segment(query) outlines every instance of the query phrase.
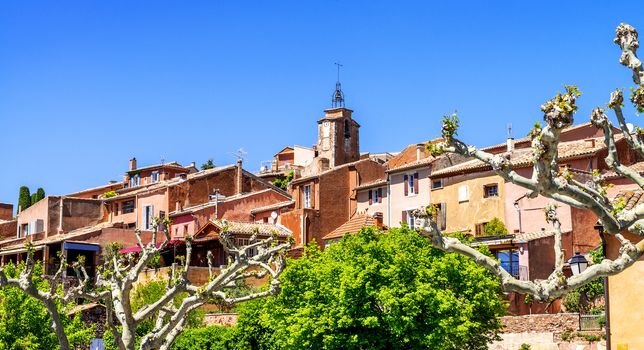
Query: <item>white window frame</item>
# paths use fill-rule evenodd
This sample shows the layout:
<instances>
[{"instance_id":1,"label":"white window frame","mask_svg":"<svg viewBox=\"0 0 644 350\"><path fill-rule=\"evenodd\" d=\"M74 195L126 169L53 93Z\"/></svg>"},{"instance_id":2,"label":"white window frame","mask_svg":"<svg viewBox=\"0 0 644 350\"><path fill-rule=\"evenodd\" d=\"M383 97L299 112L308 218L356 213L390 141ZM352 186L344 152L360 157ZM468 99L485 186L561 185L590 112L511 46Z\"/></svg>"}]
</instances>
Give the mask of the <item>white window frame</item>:
<instances>
[{"instance_id":1,"label":"white window frame","mask_svg":"<svg viewBox=\"0 0 644 350\"><path fill-rule=\"evenodd\" d=\"M373 193L371 195L372 201L371 205L375 205L379 203L379 197L378 195L379 191L377 187L376 189L369 190Z\"/></svg>"},{"instance_id":2,"label":"white window frame","mask_svg":"<svg viewBox=\"0 0 644 350\"><path fill-rule=\"evenodd\" d=\"M154 206L152 205L146 205L142 207L142 213L141 211L142 219L142 224L141 226L143 230L151 230L153 225L154 215Z\"/></svg>"},{"instance_id":3,"label":"white window frame","mask_svg":"<svg viewBox=\"0 0 644 350\"><path fill-rule=\"evenodd\" d=\"M150 177L150 179L151 183L155 183L159 182L160 178L160 172L158 171L152 171Z\"/></svg>"},{"instance_id":4,"label":"white window frame","mask_svg":"<svg viewBox=\"0 0 644 350\"><path fill-rule=\"evenodd\" d=\"M412 173L407 175L408 189L408 196L413 196L417 194L418 193L415 187L414 186L415 179L414 177L414 173Z\"/></svg>"},{"instance_id":5,"label":"white window frame","mask_svg":"<svg viewBox=\"0 0 644 350\"><path fill-rule=\"evenodd\" d=\"M140 174L136 174L130 177L130 187L135 187L140 185Z\"/></svg>"},{"instance_id":6,"label":"white window frame","mask_svg":"<svg viewBox=\"0 0 644 350\"><path fill-rule=\"evenodd\" d=\"M470 196L469 193L469 189L467 185L460 185L458 189L458 199L459 203L461 203L469 201Z\"/></svg>"},{"instance_id":7,"label":"white window frame","mask_svg":"<svg viewBox=\"0 0 644 350\"><path fill-rule=\"evenodd\" d=\"M410 229L415 229L415 219L413 215L413 211L414 213L415 209L409 209L407 210L406 211L406 216L407 224Z\"/></svg>"},{"instance_id":8,"label":"white window frame","mask_svg":"<svg viewBox=\"0 0 644 350\"><path fill-rule=\"evenodd\" d=\"M311 185L304 185L302 189L302 197L303 208L312 208L311 197Z\"/></svg>"}]
</instances>

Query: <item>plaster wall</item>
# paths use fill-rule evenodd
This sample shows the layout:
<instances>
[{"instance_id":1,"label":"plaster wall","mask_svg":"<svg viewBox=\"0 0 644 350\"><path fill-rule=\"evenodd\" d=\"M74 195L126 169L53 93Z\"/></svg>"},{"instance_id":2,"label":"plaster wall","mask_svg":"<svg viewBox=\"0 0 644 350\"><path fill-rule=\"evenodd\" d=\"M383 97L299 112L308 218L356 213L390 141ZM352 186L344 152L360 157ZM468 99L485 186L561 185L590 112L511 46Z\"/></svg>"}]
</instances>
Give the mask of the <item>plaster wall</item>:
<instances>
[{"instance_id":1,"label":"plaster wall","mask_svg":"<svg viewBox=\"0 0 644 350\"><path fill-rule=\"evenodd\" d=\"M384 219L387 225L391 227L399 227L402 220L402 212L415 209L422 206L428 206L430 202L430 182L429 178L430 172L430 167L423 167L389 174L390 191L389 195L390 201L390 208L389 215L385 215ZM418 171L418 178L419 188L417 194L409 194L405 197L404 190L404 175L412 176ZM449 205L448 212L449 214Z\"/></svg>"},{"instance_id":2,"label":"plaster wall","mask_svg":"<svg viewBox=\"0 0 644 350\"><path fill-rule=\"evenodd\" d=\"M504 200L506 193L506 189L504 185L504 180L491 172L484 173L476 173L444 178L443 188L431 191L431 203L435 204L446 203L446 228L445 232L454 232L461 231L475 233L476 224L487 222L496 217L505 221L505 204ZM498 197L484 198L484 186L493 184L498 184ZM459 202L459 188L466 185L469 196L469 200Z\"/></svg>"},{"instance_id":3,"label":"plaster wall","mask_svg":"<svg viewBox=\"0 0 644 350\"><path fill-rule=\"evenodd\" d=\"M376 187L368 189L364 189L357 192L357 213L367 213L371 215L375 213L379 212L383 214L383 221L384 225L389 226L388 217L388 205L389 197L387 194L387 185L380 186L382 187ZM382 196L382 202L377 202L373 201L373 202L370 206L369 201L369 191L378 190L378 188L382 189L381 190Z\"/></svg>"}]
</instances>

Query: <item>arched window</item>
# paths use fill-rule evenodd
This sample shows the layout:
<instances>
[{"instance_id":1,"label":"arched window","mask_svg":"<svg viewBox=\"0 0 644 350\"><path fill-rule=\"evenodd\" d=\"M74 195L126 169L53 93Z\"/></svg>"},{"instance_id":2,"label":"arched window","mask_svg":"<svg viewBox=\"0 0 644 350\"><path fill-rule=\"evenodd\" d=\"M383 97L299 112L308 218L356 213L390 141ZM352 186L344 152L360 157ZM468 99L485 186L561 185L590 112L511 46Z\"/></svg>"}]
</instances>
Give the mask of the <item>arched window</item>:
<instances>
[{"instance_id":1,"label":"arched window","mask_svg":"<svg viewBox=\"0 0 644 350\"><path fill-rule=\"evenodd\" d=\"M344 124L344 136L345 138L349 138L350 136L350 130L349 121L345 119Z\"/></svg>"}]
</instances>

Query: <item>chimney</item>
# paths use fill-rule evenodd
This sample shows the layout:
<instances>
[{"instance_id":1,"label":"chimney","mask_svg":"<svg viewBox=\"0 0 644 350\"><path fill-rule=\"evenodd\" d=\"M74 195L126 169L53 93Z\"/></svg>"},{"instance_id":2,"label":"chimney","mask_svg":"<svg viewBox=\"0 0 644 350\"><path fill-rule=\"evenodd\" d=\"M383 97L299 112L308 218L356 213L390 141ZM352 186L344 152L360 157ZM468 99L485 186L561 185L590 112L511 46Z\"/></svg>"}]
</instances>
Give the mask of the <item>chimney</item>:
<instances>
[{"instance_id":1,"label":"chimney","mask_svg":"<svg viewBox=\"0 0 644 350\"><path fill-rule=\"evenodd\" d=\"M243 187L243 175L242 160L238 158L236 167L235 186L235 193L238 194L242 193Z\"/></svg>"},{"instance_id":2,"label":"chimney","mask_svg":"<svg viewBox=\"0 0 644 350\"><path fill-rule=\"evenodd\" d=\"M196 168L196 161L195 163L194 161L190 163L190 167Z\"/></svg>"},{"instance_id":3,"label":"chimney","mask_svg":"<svg viewBox=\"0 0 644 350\"><path fill-rule=\"evenodd\" d=\"M328 158L320 157L318 159L318 171L321 172L328 170L330 167L330 162Z\"/></svg>"},{"instance_id":4,"label":"chimney","mask_svg":"<svg viewBox=\"0 0 644 350\"><path fill-rule=\"evenodd\" d=\"M376 227L381 228L383 227L383 213L381 212L375 212L373 215L373 217L376 221Z\"/></svg>"},{"instance_id":5,"label":"chimney","mask_svg":"<svg viewBox=\"0 0 644 350\"><path fill-rule=\"evenodd\" d=\"M416 161L420 161L422 156L422 147L423 149L424 145L417 145L416 150Z\"/></svg>"},{"instance_id":6,"label":"chimney","mask_svg":"<svg viewBox=\"0 0 644 350\"><path fill-rule=\"evenodd\" d=\"M515 138L509 137L506 142L507 152L510 153L514 151L514 139Z\"/></svg>"},{"instance_id":7,"label":"chimney","mask_svg":"<svg viewBox=\"0 0 644 350\"><path fill-rule=\"evenodd\" d=\"M132 171L137 169L137 161L135 157L131 159L130 158L129 165L129 170Z\"/></svg>"},{"instance_id":8,"label":"chimney","mask_svg":"<svg viewBox=\"0 0 644 350\"><path fill-rule=\"evenodd\" d=\"M512 124L508 124L507 129L508 127L508 135L506 143L506 150L509 154L510 153L514 151L514 139L512 136Z\"/></svg>"}]
</instances>

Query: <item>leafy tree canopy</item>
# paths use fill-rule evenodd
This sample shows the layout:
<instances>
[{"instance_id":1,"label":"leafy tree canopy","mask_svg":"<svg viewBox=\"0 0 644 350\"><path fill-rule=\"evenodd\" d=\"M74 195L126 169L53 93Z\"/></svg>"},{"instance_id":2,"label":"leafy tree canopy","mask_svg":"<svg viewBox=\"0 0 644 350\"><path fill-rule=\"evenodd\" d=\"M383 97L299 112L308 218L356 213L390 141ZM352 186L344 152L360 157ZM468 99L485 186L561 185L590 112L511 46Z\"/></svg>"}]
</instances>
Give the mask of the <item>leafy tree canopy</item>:
<instances>
[{"instance_id":1,"label":"leafy tree canopy","mask_svg":"<svg viewBox=\"0 0 644 350\"><path fill-rule=\"evenodd\" d=\"M487 236L499 236L508 234L508 231L502 220L498 219L500 218L495 217L484 226L484 234Z\"/></svg>"},{"instance_id":2,"label":"leafy tree canopy","mask_svg":"<svg viewBox=\"0 0 644 350\"><path fill-rule=\"evenodd\" d=\"M0 289L0 335L0 349L13 349L48 350L58 348L58 341L54 332L48 325L52 323L46 308L39 300L29 296L21 290L15 287L7 287ZM81 321L79 316L70 318L64 316L63 307L59 306L65 330L72 345L88 345L94 335L95 327L88 327ZM43 273L42 263L38 262L34 268L33 280L38 289L45 290L49 288L49 283L41 277ZM23 263L16 266L10 264L5 265L4 270L9 278L16 277L24 267ZM66 309L70 308L74 305L67 305Z\"/></svg>"},{"instance_id":3,"label":"leafy tree canopy","mask_svg":"<svg viewBox=\"0 0 644 350\"><path fill-rule=\"evenodd\" d=\"M406 228L392 229L384 234L370 227L331 245L322 253L312 246L308 248L304 257L290 261L281 277L282 293L268 299L254 301L242 307L236 332L239 348L267 349L487 349L487 343L496 338L501 326L497 319L506 309L499 295L500 287L497 280L483 268L464 256L445 253L432 247L427 239Z\"/></svg>"},{"instance_id":4,"label":"leafy tree canopy","mask_svg":"<svg viewBox=\"0 0 644 350\"><path fill-rule=\"evenodd\" d=\"M204 170L211 169L215 167L214 160L212 159L208 159L206 163L204 163L201 165L201 169Z\"/></svg>"},{"instance_id":5,"label":"leafy tree canopy","mask_svg":"<svg viewBox=\"0 0 644 350\"><path fill-rule=\"evenodd\" d=\"M273 185L277 187L285 190L290 182L293 178L294 176L294 172L292 171L285 176L280 176L273 181Z\"/></svg>"}]
</instances>

